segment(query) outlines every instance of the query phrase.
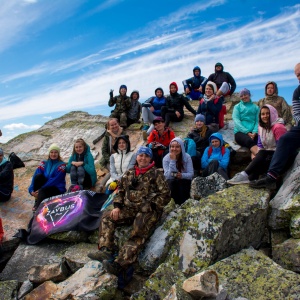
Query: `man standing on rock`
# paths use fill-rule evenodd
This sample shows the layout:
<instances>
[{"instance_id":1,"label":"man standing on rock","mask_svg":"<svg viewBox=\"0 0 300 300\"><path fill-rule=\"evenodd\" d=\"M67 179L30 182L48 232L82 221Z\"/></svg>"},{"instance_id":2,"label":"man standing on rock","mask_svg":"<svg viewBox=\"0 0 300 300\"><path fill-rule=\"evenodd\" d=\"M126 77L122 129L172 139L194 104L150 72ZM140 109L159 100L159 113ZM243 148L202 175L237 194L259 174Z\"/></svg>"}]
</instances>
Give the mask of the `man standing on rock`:
<instances>
[{"instance_id":1,"label":"man standing on rock","mask_svg":"<svg viewBox=\"0 0 300 300\"><path fill-rule=\"evenodd\" d=\"M0 150L0 202L5 202L9 200L13 191L14 179L13 167L10 161L9 161L4 157L4 153L1 147Z\"/></svg>"},{"instance_id":2,"label":"man standing on rock","mask_svg":"<svg viewBox=\"0 0 300 300\"><path fill-rule=\"evenodd\" d=\"M300 146L300 85L298 85L293 94L292 106L293 110L293 116L295 120L296 124L294 127L280 138L279 140L268 171L267 176L261 179L250 182L249 185L254 188L262 188L275 189L277 181L280 175L282 175L292 163L296 157L298 153ZM300 63L297 63L294 70L300 84Z\"/></svg>"},{"instance_id":3,"label":"man standing on rock","mask_svg":"<svg viewBox=\"0 0 300 300\"><path fill-rule=\"evenodd\" d=\"M156 169L154 162L151 162L152 158L152 152L150 148L142 146L138 149L135 167L125 172L121 179L118 192L114 199L113 204L114 208L109 210L105 210L102 216L99 231L99 251L95 253L89 253L88 256L92 259L102 261L104 269L108 272L117 276L122 272L128 269L137 259L139 251L151 234L154 227L160 218L162 214L164 206L168 204L170 200L170 191L163 173ZM117 226L131 225L132 223L133 227L128 238L120 249L117 249L114 239L114 233Z\"/></svg>"}]
</instances>

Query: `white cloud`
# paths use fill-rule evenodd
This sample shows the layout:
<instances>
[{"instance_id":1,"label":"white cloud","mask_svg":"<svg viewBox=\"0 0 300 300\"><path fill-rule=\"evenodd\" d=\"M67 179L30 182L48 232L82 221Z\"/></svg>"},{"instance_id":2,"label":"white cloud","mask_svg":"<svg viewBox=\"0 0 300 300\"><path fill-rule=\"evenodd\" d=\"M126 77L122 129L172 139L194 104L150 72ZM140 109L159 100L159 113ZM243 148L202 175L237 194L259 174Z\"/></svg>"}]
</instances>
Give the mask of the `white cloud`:
<instances>
[{"instance_id":1,"label":"white cloud","mask_svg":"<svg viewBox=\"0 0 300 300\"><path fill-rule=\"evenodd\" d=\"M6 125L2 128L4 128L10 131L21 129L28 129L33 130L37 129L41 127L41 125L27 125L23 123L13 123L11 124Z\"/></svg>"},{"instance_id":2,"label":"white cloud","mask_svg":"<svg viewBox=\"0 0 300 300\"><path fill-rule=\"evenodd\" d=\"M160 35L156 33L147 38L135 38L135 45L130 44L132 33L128 33L128 43L121 43L122 49L113 48L110 44L107 49L78 59L41 65L24 72L23 76L40 72L39 76L45 75L55 81L55 76L63 71L70 72L81 71L77 78L46 86L30 95L24 95L21 102L10 99L11 103L4 110L0 110L0 119L4 120L36 114L46 114L63 111L83 109L107 103L110 87L117 91L121 83L127 84L129 91L139 88L142 100L153 94L155 87L162 86L167 94L170 81L176 81L182 91L181 80L192 76L192 68L196 65L200 65L204 76L208 76L214 69L214 65L217 61L221 61L225 67L225 71L229 71L235 78L239 87L256 86L263 88L266 81L273 79L283 86L295 85L296 80L293 75L293 69L295 64L299 59L298 45L300 29L300 19L299 6L296 6L269 20L264 20L262 17L242 27L238 27L238 20L214 21L204 23L192 29L187 27L168 34L160 31ZM21 74L8 76L2 80L17 78ZM180 17L176 18L180 22Z\"/></svg>"},{"instance_id":3,"label":"white cloud","mask_svg":"<svg viewBox=\"0 0 300 300\"><path fill-rule=\"evenodd\" d=\"M43 116L43 119L50 120L54 119L53 118L52 116Z\"/></svg>"}]
</instances>

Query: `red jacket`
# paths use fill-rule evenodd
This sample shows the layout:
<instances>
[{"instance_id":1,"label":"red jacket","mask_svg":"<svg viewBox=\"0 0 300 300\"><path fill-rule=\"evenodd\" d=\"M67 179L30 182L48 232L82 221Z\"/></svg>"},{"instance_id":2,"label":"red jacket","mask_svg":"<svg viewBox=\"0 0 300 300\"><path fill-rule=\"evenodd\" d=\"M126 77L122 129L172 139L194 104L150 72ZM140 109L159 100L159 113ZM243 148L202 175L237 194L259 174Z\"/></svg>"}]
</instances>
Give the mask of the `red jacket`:
<instances>
[{"instance_id":1,"label":"red jacket","mask_svg":"<svg viewBox=\"0 0 300 300\"><path fill-rule=\"evenodd\" d=\"M169 147L171 140L175 138L175 133L167 127L164 131L162 135L159 135L158 131L154 129L150 134L147 140L148 144L155 142L159 143L167 147ZM158 154L161 155L163 154L164 150L158 150Z\"/></svg>"}]
</instances>

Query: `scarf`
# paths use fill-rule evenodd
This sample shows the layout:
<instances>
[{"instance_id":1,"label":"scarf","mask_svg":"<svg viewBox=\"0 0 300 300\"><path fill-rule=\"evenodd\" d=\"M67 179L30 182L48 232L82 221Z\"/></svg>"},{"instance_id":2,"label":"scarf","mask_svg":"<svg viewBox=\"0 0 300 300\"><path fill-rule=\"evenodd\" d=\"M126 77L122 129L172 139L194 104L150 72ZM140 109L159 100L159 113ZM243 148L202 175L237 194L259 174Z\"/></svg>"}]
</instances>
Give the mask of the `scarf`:
<instances>
[{"instance_id":1,"label":"scarf","mask_svg":"<svg viewBox=\"0 0 300 300\"><path fill-rule=\"evenodd\" d=\"M137 166L133 167L135 168L135 176L139 176L140 174L142 175L144 174L155 165L155 162L154 161L146 167L144 168L140 168Z\"/></svg>"}]
</instances>

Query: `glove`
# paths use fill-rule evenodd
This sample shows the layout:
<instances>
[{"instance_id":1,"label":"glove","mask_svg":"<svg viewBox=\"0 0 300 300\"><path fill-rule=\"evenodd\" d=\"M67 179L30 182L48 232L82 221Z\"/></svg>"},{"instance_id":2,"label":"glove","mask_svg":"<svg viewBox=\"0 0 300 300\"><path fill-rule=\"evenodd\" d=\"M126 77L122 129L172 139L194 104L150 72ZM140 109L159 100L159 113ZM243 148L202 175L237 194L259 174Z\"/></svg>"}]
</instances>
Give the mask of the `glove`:
<instances>
[{"instance_id":1,"label":"glove","mask_svg":"<svg viewBox=\"0 0 300 300\"><path fill-rule=\"evenodd\" d=\"M109 94L112 99L113 95L113 90L111 89L109 93Z\"/></svg>"}]
</instances>

